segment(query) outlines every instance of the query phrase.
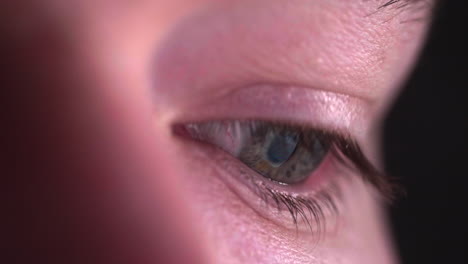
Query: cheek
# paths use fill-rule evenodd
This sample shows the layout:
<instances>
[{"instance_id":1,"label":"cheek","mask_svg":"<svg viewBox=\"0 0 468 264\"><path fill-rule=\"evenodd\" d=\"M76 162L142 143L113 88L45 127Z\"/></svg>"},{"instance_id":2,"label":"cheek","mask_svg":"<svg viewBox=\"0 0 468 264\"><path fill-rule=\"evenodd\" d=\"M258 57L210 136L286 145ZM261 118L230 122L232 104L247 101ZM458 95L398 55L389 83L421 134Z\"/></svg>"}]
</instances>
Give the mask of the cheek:
<instances>
[{"instance_id":1,"label":"cheek","mask_svg":"<svg viewBox=\"0 0 468 264\"><path fill-rule=\"evenodd\" d=\"M209 250L215 259L215 263L287 263L291 260L297 261L298 256L293 253L298 250L297 245L290 244L292 238L288 232L283 230L260 215L242 201L236 193L229 188L222 180L221 172L213 168L209 161L203 160L190 163L185 173L191 174L187 183L191 198L190 204L207 237Z\"/></svg>"}]
</instances>

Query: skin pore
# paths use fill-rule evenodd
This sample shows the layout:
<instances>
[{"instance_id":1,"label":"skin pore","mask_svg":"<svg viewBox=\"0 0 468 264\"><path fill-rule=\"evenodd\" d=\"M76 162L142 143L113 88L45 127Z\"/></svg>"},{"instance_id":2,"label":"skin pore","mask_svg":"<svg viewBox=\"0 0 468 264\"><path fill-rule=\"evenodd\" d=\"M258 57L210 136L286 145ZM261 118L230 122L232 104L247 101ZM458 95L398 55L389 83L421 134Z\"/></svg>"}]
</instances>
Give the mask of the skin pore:
<instances>
[{"instance_id":1,"label":"skin pore","mask_svg":"<svg viewBox=\"0 0 468 264\"><path fill-rule=\"evenodd\" d=\"M342 134L356 142L369 161L379 168L379 122L407 76L422 44L430 19L431 1L400 1L382 8L387 1L367 0L219 0L65 1L16 1L11 12L5 15L7 27L5 33L13 47L11 69L29 69L27 76L13 75L15 87L31 89L30 97L22 98L21 89L14 89L12 97L22 125L12 141L24 164L23 168L9 167L21 180L10 199L27 205L16 214L17 218L31 211L33 216L16 230L13 247L26 253L23 258L48 261L73 260L79 263L394 263L398 261L387 229L383 195L357 171L342 164L330 154L313 174L301 185L282 185L267 180L212 142L200 142L187 135L174 134L174 128L188 123L219 122L230 120L265 120L277 124ZM304 197L314 199L326 190L337 210L324 209L322 229L315 219L293 221L289 210L268 203L254 189L261 185L288 197Z\"/></svg>"}]
</instances>

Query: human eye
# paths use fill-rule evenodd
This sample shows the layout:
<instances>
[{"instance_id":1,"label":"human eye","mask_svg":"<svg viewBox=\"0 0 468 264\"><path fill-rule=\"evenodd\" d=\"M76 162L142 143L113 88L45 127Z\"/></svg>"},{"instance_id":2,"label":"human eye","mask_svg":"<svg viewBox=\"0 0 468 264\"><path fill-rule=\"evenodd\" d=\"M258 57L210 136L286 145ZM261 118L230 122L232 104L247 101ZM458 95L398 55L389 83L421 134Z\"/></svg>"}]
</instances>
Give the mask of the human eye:
<instances>
[{"instance_id":1,"label":"human eye","mask_svg":"<svg viewBox=\"0 0 468 264\"><path fill-rule=\"evenodd\" d=\"M242 23L238 23L240 9L235 9L228 15L213 14L194 18L199 23L183 22L163 47L155 63L156 81L155 86L165 88L155 99L157 107L167 110L162 118L170 124L178 150L177 161L190 175L186 181L204 190L191 193L194 198L203 199L203 203L197 204L200 213L214 218L213 208L224 210L219 216L223 222L247 222L246 226L253 229L260 226L292 235L295 230L316 233L331 232L341 225L348 231L366 227L359 212L366 212L373 215L379 198L392 196L393 184L376 165L378 158L375 131L370 131L376 126L386 94L393 89L410 61L402 61L394 68L387 68L387 58L394 57L386 43L394 41L396 35L388 33L370 18L363 18L362 32L368 32L367 25L372 25L372 41L362 42L363 34L351 34L342 27L354 23L343 23L348 17L338 20L331 16L324 17L329 23L316 23L314 14L322 14L322 6L317 6L316 13L309 13L293 4L286 6L292 10L287 14L303 14L301 23L290 23L298 17L277 21L285 7L272 4L272 13L262 8L254 9L265 15L242 16ZM349 17L349 21L354 21L368 13L360 12ZM337 6L329 6L331 13L338 12ZM402 53L401 58L410 58ZM279 225L274 228L269 222ZM284 232L284 226L291 232ZM257 234L256 228L250 233Z\"/></svg>"},{"instance_id":2,"label":"human eye","mask_svg":"<svg viewBox=\"0 0 468 264\"><path fill-rule=\"evenodd\" d=\"M198 122L187 122L174 125L174 132L179 137L199 142L199 147L209 152L209 156L219 169L227 172L227 181L245 202L251 206L260 214L288 228L319 234L333 230L341 219L340 215L344 204L342 194L354 180L363 180L371 184L379 190L384 197L391 197L392 189L387 178L378 171L364 155L359 145L350 135L343 131L314 126L304 122L292 122L287 120L245 119L218 119Z\"/></svg>"}]
</instances>

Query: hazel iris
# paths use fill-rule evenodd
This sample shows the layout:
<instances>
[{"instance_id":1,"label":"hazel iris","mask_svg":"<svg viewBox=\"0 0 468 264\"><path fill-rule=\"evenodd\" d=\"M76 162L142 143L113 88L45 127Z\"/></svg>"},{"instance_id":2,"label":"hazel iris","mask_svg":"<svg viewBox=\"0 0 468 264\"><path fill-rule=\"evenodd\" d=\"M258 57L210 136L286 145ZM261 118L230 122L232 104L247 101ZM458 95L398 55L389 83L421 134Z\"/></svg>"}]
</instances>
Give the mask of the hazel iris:
<instances>
[{"instance_id":1,"label":"hazel iris","mask_svg":"<svg viewBox=\"0 0 468 264\"><path fill-rule=\"evenodd\" d=\"M301 182L307 179L320 164L330 148L330 143L323 136L320 132L310 129L305 129L295 126L279 125L267 122L257 122L254 126L250 126L249 132L237 157L245 164L263 176L280 183L287 184L292 184Z\"/></svg>"}]
</instances>

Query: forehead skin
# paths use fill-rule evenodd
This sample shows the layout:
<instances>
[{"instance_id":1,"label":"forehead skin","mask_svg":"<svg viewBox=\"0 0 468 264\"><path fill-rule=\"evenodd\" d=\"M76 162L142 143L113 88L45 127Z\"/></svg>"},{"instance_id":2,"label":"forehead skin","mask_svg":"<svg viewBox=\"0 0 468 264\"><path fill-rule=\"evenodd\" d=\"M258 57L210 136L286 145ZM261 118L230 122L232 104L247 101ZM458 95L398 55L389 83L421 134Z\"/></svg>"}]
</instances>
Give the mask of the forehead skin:
<instances>
[{"instance_id":1,"label":"forehead skin","mask_svg":"<svg viewBox=\"0 0 468 264\"><path fill-rule=\"evenodd\" d=\"M345 215L348 220L337 237L333 237L315 246L259 216L251 210L219 179L218 173L208 166L211 161L205 157L186 157L199 150L178 145L169 133L170 123L184 117L192 106L207 103L214 97L250 83L287 83L313 90L328 91L357 98L368 107L366 130L371 127L396 93L414 61L428 25L429 8L421 8L420 4L403 8L388 7L375 12L386 1L312 0L180 0L162 1L158 0L132 1L103 0L75 1L48 0L44 1L17 1L3 10L7 34L15 45L25 48L27 56L22 53L15 63L36 73L39 81L27 84L40 90L42 100L36 100L26 120L34 120L28 131L45 131L57 136L36 153L41 166L56 166L57 160L62 161L59 173L47 173L43 185L66 184L57 179L65 174L75 184L59 187L76 195L71 201L116 210L108 201L125 201L115 214L97 213L106 220L91 218L83 207L66 207L79 219L87 219L111 254L121 254L116 248L134 251L129 256L142 256L140 246L150 249L146 253L165 263L344 263L394 263L395 259L380 207L363 183L355 183L354 187L344 194L353 210ZM120 245L101 234L99 230L108 228L110 220L122 215L131 215L132 222L119 222L116 231L146 229L138 246L128 244L120 232ZM36 109L47 109L60 115L40 114ZM364 142L370 150L376 148L374 140ZM93 234L84 234L85 242L93 241ZM17 103L25 109L32 106L22 101ZM117 189L110 190L116 181L122 181ZM43 138L33 136L32 140L43 143ZM74 119L62 117L64 113L72 115ZM131 185L126 177L132 172ZM148 124L156 116L157 124Z\"/></svg>"},{"instance_id":2,"label":"forehead skin","mask_svg":"<svg viewBox=\"0 0 468 264\"><path fill-rule=\"evenodd\" d=\"M372 100L383 96L386 90L396 88L394 84L408 68L416 54L429 21L430 1L401 1L384 8L379 8L388 1L302 0L282 1L260 0L217 1L209 0L187 1L183 0L173 1L78 1L66 3L50 1L32 1L29 8L24 5L19 13L10 15L13 24L17 24L11 29L18 31L34 30L42 26L54 27L73 41L76 48L105 60L116 59L111 47L118 47L123 66L138 60L147 65L164 43L176 52L183 51L184 60L198 60L191 52L211 56L204 50L223 48L227 56L239 55L250 63L244 71L265 71L257 74L266 79L282 82L312 83L323 89L345 93ZM193 82L199 72L190 69L183 78ZM237 66L239 62L215 62L210 67L233 63ZM191 62L190 67L205 67ZM233 75L232 71L222 71L226 74Z\"/></svg>"}]
</instances>

